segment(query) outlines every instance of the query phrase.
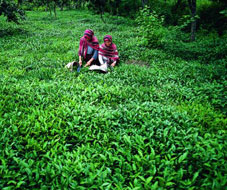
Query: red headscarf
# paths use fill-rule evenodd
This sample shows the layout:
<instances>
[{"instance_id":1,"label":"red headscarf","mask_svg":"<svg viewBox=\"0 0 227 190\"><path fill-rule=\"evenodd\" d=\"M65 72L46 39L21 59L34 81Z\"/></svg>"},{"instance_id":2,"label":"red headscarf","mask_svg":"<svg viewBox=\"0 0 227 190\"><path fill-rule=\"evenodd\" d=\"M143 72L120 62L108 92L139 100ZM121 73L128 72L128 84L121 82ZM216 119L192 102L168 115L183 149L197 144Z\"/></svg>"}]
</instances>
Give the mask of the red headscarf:
<instances>
[{"instance_id":1,"label":"red headscarf","mask_svg":"<svg viewBox=\"0 0 227 190\"><path fill-rule=\"evenodd\" d=\"M87 29L86 31L85 29L84 36L80 39L79 50L78 52L79 56L82 56L83 53L83 57L86 58L87 53L88 45L92 48L96 50L99 50L99 44L98 40L95 35L94 37L94 33L91 29Z\"/></svg>"},{"instance_id":2,"label":"red headscarf","mask_svg":"<svg viewBox=\"0 0 227 190\"><path fill-rule=\"evenodd\" d=\"M101 55L111 59L115 61L118 60L119 60L119 58L117 48L115 44L113 43L112 42L112 36L108 35L107 34L104 38L104 42L107 41L110 41L111 43L111 45L110 46L106 46L105 43L102 43L104 44L100 45L99 50L99 55Z\"/></svg>"}]
</instances>

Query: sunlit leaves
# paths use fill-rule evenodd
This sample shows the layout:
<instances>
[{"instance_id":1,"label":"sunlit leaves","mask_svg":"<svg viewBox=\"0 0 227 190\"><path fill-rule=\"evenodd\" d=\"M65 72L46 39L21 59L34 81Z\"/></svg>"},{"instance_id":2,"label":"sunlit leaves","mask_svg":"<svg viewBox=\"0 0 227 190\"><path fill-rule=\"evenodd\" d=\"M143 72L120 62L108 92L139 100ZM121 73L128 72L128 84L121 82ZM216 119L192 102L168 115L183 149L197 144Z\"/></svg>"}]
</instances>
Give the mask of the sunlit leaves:
<instances>
[{"instance_id":1,"label":"sunlit leaves","mask_svg":"<svg viewBox=\"0 0 227 190\"><path fill-rule=\"evenodd\" d=\"M202 72L204 67L195 62L188 63L156 50L146 49L142 52L135 45L134 33L131 26L125 24L118 26L117 21L110 21L108 31L99 22L99 18L95 15L89 16L88 12L77 12L66 11L55 21L46 19L45 12L41 13L31 12L28 23L23 24L28 32L16 35L11 38L3 37L0 41L5 54L0 54L1 65L0 74L1 85L0 90L0 189L134 189L203 189L219 189L226 186L226 135L224 130L226 119L220 110L216 110L213 106L221 104L223 96L219 96L222 92L223 85L216 82L211 84L207 79L210 71ZM114 40L120 47L123 56L122 64L113 71L107 74L93 73L82 67L80 74L67 72L62 66L72 60L76 51L77 36L81 35L86 27L93 27L99 38L112 29ZM149 63L145 66L134 64L124 64L128 56L144 59ZM86 22L80 23L83 17L90 17ZM72 17L76 22L70 21ZM96 21L97 26L91 21ZM210 92L215 91L216 95Z\"/></svg>"}]
</instances>

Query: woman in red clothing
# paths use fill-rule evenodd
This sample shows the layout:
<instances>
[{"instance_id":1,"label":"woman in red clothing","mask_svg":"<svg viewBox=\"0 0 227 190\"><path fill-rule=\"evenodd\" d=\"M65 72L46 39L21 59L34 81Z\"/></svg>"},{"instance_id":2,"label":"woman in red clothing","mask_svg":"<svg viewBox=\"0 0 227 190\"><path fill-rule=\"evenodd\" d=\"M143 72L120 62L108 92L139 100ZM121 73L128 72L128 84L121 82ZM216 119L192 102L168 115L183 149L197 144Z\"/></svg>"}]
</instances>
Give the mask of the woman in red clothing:
<instances>
[{"instance_id":1,"label":"woman in red clothing","mask_svg":"<svg viewBox=\"0 0 227 190\"><path fill-rule=\"evenodd\" d=\"M112 42L112 36L108 35L107 34L104 38L104 42L99 48L99 61L101 65L106 64L108 65L106 66L112 66L112 67L116 66L117 63L119 63L119 58L117 49L116 45Z\"/></svg>"},{"instance_id":2,"label":"woman in red clothing","mask_svg":"<svg viewBox=\"0 0 227 190\"><path fill-rule=\"evenodd\" d=\"M85 29L84 35L80 40L78 55L79 55L79 65L82 66L82 57L85 62L86 62L85 67L88 66L90 66L92 64L98 64L98 56L99 44L98 40L95 35L94 37L94 33L91 29L87 29L86 31Z\"/></svg>"}]
</instances>

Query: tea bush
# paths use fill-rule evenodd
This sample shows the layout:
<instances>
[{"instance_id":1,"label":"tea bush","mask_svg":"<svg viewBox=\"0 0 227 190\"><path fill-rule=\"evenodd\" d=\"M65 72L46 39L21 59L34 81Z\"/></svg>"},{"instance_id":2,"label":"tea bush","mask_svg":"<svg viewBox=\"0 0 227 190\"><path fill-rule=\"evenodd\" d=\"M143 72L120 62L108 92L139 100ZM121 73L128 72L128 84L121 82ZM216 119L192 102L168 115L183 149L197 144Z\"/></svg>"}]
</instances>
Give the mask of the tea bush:
<instances>
[{"instance_id":1,"label":"tea bush","mask_svg":"<svg viewBox=\"0 0 227 190\"><path fill-rule=\"evenodd\" d=\"M159 18L159 16L155 11L151 12L150 8L146 7L145 8L140 10L138 16L136 20L139 26L138 29L139 34L142 38L142 40L140 39L143 45L148 46L154 47L158 47L162 46L162 40L164 36L166 28L162 27L164 19L163 17Z\"/></svg>"},{"instance_id":2,"label":"tea bush","mask_svg":"<svg viewBox=\"0 0 227 190\"><path fill-rule=\"evenodd\" d=\"M92 15L87 11L64 11L58 13L57 19L48 16L47 12L27 12L27 20L17 26L7 23L0 17L1 36L0 41L0 141L0 189L4 190L13 189L133 189L216 189L224 189L227 185L227 174L226 154L227 150L226 133L226 70L222 64L203 64L197 59L190 61L167 51L162 46L157 49L152 49L138 43L140 39L134 21L118 17L109 17L105 25L101 21L98 15ZM86 68L82 68L81 73L69 72L63 67L69 62L78 58L77 54L79 39L86 28L92 28L101 43L105 34L111 34L118 48L122 63L112 71L106 74L90 72Z\"/></svg>"}]
</instances>

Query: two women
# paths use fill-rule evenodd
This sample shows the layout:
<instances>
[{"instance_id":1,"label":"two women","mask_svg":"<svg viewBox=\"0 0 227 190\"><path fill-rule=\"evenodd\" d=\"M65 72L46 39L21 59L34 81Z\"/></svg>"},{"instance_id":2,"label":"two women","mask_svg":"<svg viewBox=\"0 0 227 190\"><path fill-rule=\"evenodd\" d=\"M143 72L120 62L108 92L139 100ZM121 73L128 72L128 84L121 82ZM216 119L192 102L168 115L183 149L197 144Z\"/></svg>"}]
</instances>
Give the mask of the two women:
<instances>
[{"instance_id":1,"label":"two women","mask_svg":"<svg viewBox=\"0 0 227 190\"><path fill-rule=\"evenodd\" d=\"M79 57L79 65L82 66L82 57L85 62L86 62L85 67L93 65L98 65L102 66L103 65L110 66L114 67L119 62L119 58L117 49L116 45L112 42L112 38L109 34L104 37L104 42L103 44L99 46L99 43L92 30L88 29L89 30L85 30L84 35L80 40L79 49L79 53L78 51Z\"/></svg>"}]
</instances>

